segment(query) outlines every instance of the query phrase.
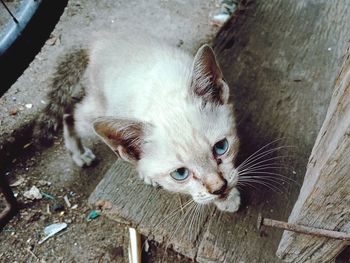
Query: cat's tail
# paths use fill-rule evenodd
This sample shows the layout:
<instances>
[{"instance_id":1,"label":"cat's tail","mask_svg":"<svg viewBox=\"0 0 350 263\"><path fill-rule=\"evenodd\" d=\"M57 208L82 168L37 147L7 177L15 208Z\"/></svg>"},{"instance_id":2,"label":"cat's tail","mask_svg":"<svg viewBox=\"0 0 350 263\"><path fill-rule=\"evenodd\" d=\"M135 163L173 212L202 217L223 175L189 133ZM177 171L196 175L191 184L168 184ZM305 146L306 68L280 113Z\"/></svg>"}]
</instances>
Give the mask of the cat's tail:
<instances>
[{"instance_id":1,"label":"cat's tail","mask_svg":"<svg viewBox=\"0 0 350 263\"><path fill-rule=\"evenodd\" d=\"M80 80L87 67L89 60L87 50L83 49L74 50L62 57L61 61L58 64L52 79L51 82L51 89L47 96L47 105L36 121L33 132L33 138L37 146L44 144L48 145L52 143L55 134L62 124L63 115L66 113L72 113L74 109L74 105L84 97L85 91L83 87L80 83Z\"/></svg>"}]
</instances>

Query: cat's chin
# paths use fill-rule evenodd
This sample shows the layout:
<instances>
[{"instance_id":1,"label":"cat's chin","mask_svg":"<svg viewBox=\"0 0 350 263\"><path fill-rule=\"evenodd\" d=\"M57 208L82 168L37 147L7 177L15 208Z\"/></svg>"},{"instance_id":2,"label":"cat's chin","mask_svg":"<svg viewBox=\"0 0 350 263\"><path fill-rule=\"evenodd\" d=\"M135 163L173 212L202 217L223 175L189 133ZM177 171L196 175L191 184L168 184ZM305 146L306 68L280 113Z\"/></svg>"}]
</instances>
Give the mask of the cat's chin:
<instances>
[{"instance_id":1,"label":"cat's chin","mask_svg":"<svg viewBox=\"0 0 350 263\"><path fill-rule=\"evenodd\" d=\"M229 193L226 198L224 198L218 199L214 201L215 205L217 206L219 210L227 212L231 212L231 213L235 212L239 209L240 205L240 195L239 191L235 188L233 188Z\"/></svg>"}]
</instances>

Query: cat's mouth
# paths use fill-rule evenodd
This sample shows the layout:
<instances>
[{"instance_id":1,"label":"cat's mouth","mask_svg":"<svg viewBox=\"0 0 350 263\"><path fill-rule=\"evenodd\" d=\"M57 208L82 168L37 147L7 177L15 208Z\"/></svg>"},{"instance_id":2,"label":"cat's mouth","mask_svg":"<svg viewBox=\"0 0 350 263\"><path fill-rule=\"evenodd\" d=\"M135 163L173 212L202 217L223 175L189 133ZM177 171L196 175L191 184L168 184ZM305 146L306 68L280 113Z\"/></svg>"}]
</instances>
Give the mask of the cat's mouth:
<instances>
[{"instance_id":1,"label":"cat's mouth","mask_svg":"<svg viewBox=\"0 0 350 263\"><path fill-rule=\"evenodd\" d=\"M229 195L230 191L234 188L227 188L224 193L221 194L216 198L222 201L225 201Z\"/></svg>"}]
</instances>

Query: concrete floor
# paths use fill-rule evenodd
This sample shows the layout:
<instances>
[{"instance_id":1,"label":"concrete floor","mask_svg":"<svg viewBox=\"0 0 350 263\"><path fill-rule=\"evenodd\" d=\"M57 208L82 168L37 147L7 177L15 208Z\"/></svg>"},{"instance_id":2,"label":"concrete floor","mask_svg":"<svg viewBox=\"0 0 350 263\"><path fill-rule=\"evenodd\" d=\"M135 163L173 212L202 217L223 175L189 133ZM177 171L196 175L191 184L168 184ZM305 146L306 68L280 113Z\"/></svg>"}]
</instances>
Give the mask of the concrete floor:
<instances>
[{"instance_id":1,"label":"concrete floor","mask_svg":"<svg viewBox=\"0 0 350 263\"><path fill-rule=\"evenodd\" d=\"M138 27L158 35L181 48L194 52L202 43L209 43L217 29L210 24L210 17L218 8L216 0L200 1L173 0L127 1L116 0L84 1L70 0L66 9L50 38L30 66L12 87L0 100L0 161L7 161L2 166L0 172L7 175L13 182L23 177L23 183L13 188L23 205L22 216L11 221L4 232L0 236L0 262L126 262L126 247L128 242L125 227L103 218L90 222L85 221L90 209L87 205L87 198L115 158L104 145L97 144L93 145L100 161L95 167L83 170L77 169L64 149L60 135L56 140L54 146L39 152L32 145L28 147L31 127L37 115L47 103L45 95L50 88L50 79L58 57L73 47L87 45L91 32L102 30L117 30L121 27L131 28ZM44 226L59 221L68 222L69 226L66 232L39 246L37 242L41 239ZM181 256L165 252L163 248L151 245L147 262L186 262ZM23 197L23 192L34 185L54 196L55 200L44 199L31 201ZM66 208L64 213L47 213L47 206L51 207L56 203L64 203L62 197L71 192L71 202L78 205L76 210ZM51 182L51 186L39 184L41 179Z\"/></svg>"}]
</instances>

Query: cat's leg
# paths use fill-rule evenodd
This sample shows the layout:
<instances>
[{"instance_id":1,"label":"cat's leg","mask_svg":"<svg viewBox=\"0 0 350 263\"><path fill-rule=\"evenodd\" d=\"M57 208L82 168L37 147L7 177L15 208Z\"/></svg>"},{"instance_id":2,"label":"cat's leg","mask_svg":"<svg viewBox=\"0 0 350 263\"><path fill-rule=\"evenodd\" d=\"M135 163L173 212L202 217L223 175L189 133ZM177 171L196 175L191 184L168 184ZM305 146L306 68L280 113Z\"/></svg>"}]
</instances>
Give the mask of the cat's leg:
<instances>
[{"instance_id":1,"label":"cat's leg","mask_svg":"<svg viewBox=\"0 0 350 263\"><path fill-rule=\"evenodd\" d=\"M215 201L215 205L217 206L219 210L223 211L232 212L236 212L239 208L241 200L239 191L235 188L231 190L228 196L225 200L221 200Z\"/></svg>"},{"instance_id":2,"label":"cat's leg","mask_svg":"<svg viewBox=\"0 0 350 263\"><path fill-rule=\"evenodd\" d=\"M71 154L73 161L80 167L86 166L90 166L96 157L95 156L91 150L83 145L80 137L77 133L75 127L75 120L73 115L71 114L65 114L63 117L63 121L64 137L65 145Z\"/></svg>"}]
</instances>

